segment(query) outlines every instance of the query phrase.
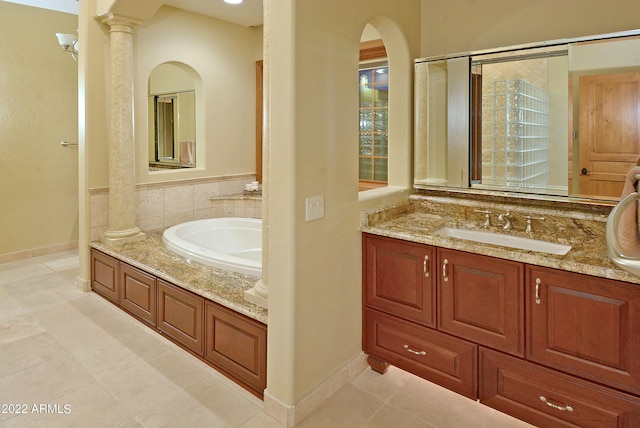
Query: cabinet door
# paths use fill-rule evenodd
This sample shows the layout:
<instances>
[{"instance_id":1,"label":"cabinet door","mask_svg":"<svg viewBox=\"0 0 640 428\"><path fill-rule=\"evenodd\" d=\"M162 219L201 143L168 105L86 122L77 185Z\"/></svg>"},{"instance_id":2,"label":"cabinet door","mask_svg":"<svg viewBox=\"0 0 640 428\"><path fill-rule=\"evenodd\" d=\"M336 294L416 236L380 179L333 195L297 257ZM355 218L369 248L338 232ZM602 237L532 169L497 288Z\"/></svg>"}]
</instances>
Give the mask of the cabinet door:
<instances>
[{"instance_id":1,"label":"cabinet door","mask_svg":"<svg viewBox=\"0 0 640 428\"><path fill-rule=\"evenodd\" d=\"M91 285L93 290L97 293L116 304L118 304L119 300L120 288L118 283L119 277L118 273L119 269L119 265L118 260L94 249L91 249L91 270L92 278Z\"/></svg>"},{"instance_id":2,"label":"cabinet door","mask_svg":"<svg viewBox=\"0 0 640 428\"><path fill-rule=\"evenodd\" d=\"M628 391L640 394L640 288L635 285L552 269L530 266L527 272L527 327L529 332L527 357L531 360Z\"/></svg>"},{"instance_id":3,"label":"cabinet door","mask_svg":"<svg viewBox=\"0 0 640 428\"><path fill-rule=\"evenodd\" d=\"M266 351L267 329L265 325L236 313L214 303L206 302L206 341L205 358L219 368L248 386L262 396L266 383Z\"/></svg>"},{"instance_id":4,"label":"cabinet door","mask_svg":"<svg viewBox=\"0 0 640 428\"><path fill-rule=\"evenodd\" d=\"M122 263L120 265L120 284L121 288L120 299L120 306L127 311L141 319L144 322L155 327L156 321L156 279L155 277L129 265Z\"/></svg>"},{"instance_id":5,"label":"cabinet door","mask_svg":"<svg viewBox=\"0 0 640 428\"><path fill-rule=\"evenodd\" d=\"M158 319L157 328L167 336L197 354L203 356L203 336L204 298L193 294L185 290L158 279Z\"/></svg>"},{"instance_id":6,"label":"cabinet door","mask_svg":"<svg viewBox=\"0 0 640 428\"><path fill-rule=\"evenodd\" d=\"M438 329L493 348L519 356L524 356L524 303L523 288L524 268L521 263L497 259L485 256L438 248L439 269L438 276Z\"/></svg>"},{"instance_id":7,"label":"cabinet door","mask_svg":"<svg viewBox=\"0 0 640 428\"><path fill-rule=\"evenodd\" d=\"M540 427L597 427L628 428L640 426L640 398L589 382L515 358L492 351L480 349L480 402Z\"/></svg>"},{"instance_id":8,"label":"cabinet door","mask_svg":"<svg viewBox=\"0 0 640 428\"><path fill-rule=\"evenodd\" d=\"M435 327L435 271L435 249L429 246L378 236L363 234L363 272L364 286L363 295L367 306L425 325Z\"/></svg>"},{"instance_id":9,"label":"cabinet door","mask_svg":"<svg viewBox=\"0 0 640 428\"><path fill-rule=\"evenodd\" d=\"M376 359L392 364L409 372L473 399L477 399L477 345L442 333L435 330L396 318L378 311L365 308L364 313L365 324L364 351Z\"/></svg>"}]
</instances>

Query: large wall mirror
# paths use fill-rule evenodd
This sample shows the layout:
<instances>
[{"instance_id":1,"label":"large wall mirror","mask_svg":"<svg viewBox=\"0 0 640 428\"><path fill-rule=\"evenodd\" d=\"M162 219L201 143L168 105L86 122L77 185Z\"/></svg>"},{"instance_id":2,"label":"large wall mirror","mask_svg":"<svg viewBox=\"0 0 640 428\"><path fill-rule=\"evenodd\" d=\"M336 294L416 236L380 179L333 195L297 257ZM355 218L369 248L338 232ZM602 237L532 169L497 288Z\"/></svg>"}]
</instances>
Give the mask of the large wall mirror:
<instances>
[{"instance_id":1,"label":"large wall mirror","mask_svg":"<svg viewBox=\"0 0 640 428\"><path fill-rule=\"evenodd\" d=\"M547 42L491 51L449 55L444 57L417 60L415 67L415 150L414 187L419 188L443 187L481 191L496 191L605 200L619 200L627 171L638 163L640 149L640 32L631 32L565 41Z\"/></svg>"},{"instance_id":2,"label":"large wall mirror","mask_svg":"<svg viewBox=\"0 0 640 428\"><path fill-rule=\"evenodd\" d=\"M149 133L149 170L158 170L196 167L196 94L194 81L192 77L195 71L183 63L162 63L152 71L149 78L148 99Z\"/></svg>"}]
</instances>

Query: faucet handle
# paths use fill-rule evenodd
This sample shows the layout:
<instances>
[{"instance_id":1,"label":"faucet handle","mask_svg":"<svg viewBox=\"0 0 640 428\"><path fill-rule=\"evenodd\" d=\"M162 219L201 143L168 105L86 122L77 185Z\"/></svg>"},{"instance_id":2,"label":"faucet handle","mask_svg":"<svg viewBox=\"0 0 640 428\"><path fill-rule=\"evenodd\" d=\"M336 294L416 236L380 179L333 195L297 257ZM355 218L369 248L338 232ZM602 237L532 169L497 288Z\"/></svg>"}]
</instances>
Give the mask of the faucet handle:
<instances>
[{"instance_id":1,"label":"faucet handle","mask_svg":"<svg viewBox=\"0 0 640 428\"><path fill-rule=\"evenodd\" d=\"M484 227L488 227L491 226L490 220L490 216L492 212L488 210L485 210L475 209L474 212L479 213L485 214L485 221L483 225Z\"/></svg>"},{"instance_id":2,"label":"faucet handle","mask_svg":"<svg viewBox=\"0 0 640 428\"><path fill-rule=\"evenodd\" d=\"M533 232L532 227L532 220L536 220L543 221L545 220L545 217L541 217L528 215L523 215L523 217L527 219L527 224L525 232L527 233L531 233Z\"/></svg>"}]
</instances>

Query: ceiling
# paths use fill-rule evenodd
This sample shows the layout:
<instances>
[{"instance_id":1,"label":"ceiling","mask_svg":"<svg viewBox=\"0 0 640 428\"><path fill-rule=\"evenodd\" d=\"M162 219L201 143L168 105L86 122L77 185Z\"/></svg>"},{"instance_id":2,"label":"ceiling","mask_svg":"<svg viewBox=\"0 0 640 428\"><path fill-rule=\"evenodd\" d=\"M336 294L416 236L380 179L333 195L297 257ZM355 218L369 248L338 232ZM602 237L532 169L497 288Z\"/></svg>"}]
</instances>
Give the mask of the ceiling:
<instances>
[{"instance_id":1,"label":"ceiling","mask_svg":"<svg viewBox=\"0 0 640 428\"><path fill-rule=\"evenodd\" d=\"M242 4L236 5L225 4L223 0L165 0L164 4L173 7L215 18L244 26L258 26L263 24L263 0L244 0ZM78 14L78 4L77 0L0 0L30 6L43 8L67 13Z\"/></svg>"}]
</instances>

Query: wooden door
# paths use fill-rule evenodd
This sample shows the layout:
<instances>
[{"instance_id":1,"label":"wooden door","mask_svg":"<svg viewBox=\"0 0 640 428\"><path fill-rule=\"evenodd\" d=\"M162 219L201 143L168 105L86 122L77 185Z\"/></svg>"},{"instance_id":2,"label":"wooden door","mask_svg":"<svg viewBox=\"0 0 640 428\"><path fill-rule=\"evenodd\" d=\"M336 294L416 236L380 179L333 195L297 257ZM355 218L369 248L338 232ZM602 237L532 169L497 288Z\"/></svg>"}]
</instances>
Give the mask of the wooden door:
<instances>
[{"instance_id":1,"label":"wooden door","mask_svg":"<svg viewBox=\"0 0 640 428\"><path fill-rule=\"evenodd\" d=\"M204 298L196 295L162 280L158 279L157 284L158 303L157 306L157 328L165 335L198 355L202 356L204 349L204 336L203 332L204 316Z\"/></svg>"},{"instance_id":2,"label":"wooden door","mask_svg":"<svg viewBox=\"0 0 640 428\"><path fill-rule=\"evenodd\" d=\"M610 198L620 198L626 173L635 164L640 152L640 72L634 72L602 75L584 76L580 78L579 125L580 153L580 195Z\"/></svg>"},{"instance_id":3,"label":"wooden door","mask_svg":"<svg viewBox=\"0 0 640 428\"><path fill-rule=\"evenodd\" d=\"M363 280L365 305L425 325L435 327L435 262L435 248L426 245L366 234L363 234Z\"/></svg>"},{"instance_id":4,"label":"wooden door","mask_svg":"<svg viewBox=\"0 0 640 428\"><path fill-rule=\"evenodd\" d=\"M437 285L438 305L438 329L445 332L518 356L524 356L524 299L523 292L524 266L520 263L452 250L438 248L438 262L440 267Z\"/></svg>"},{"instance_id":5,"label":"wooden door","mask_svg":"<svg viewBox=\"0 0 640 428\"><path fill-rule=\"evenodd\" d=\"M156 323L156 278L151 275L125 263L121 263L120 268L120 285L121 289L120 296L120 306L127 311L141 319L144 322L154 327Z\"/></svg>"},{"instance_id":6,"label":"wooden door","mask_svg":"<svg viewBox=\"0 0 640 428\"><path fill-rule=\"evenodd\" d=\"M92 248L91 253L91 271L92 279L91 284L92 290L116 304L119 303L120 290L119 281L119 262L114 258L100 252Z\"/></svg>"},{"instance_id":7,"label":"wooden door","mask_svg":"<svg viewBox=\"0 0 640 428\"><path fill-rule=\"evenodd\" d=\"M530 266L527 273L527 328L528 334L527 359L640 395L640 286L547 268Z\"/></svg>"}]
</instances>

